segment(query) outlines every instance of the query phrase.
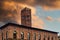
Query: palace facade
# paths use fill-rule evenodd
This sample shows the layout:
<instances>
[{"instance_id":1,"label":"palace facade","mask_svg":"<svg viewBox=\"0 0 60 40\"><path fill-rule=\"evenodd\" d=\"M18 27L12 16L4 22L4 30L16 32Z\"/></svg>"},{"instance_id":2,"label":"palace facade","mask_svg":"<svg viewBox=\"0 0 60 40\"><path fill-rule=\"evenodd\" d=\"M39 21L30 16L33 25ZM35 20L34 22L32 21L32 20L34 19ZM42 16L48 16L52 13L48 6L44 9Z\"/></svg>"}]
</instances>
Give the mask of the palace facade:
<instances>
[{"instance_id":1,"label":"palace facade","mask_svg":"<svg viewBox=\"0 0 60 40\"><path fill-rule=\"evenodd\" d=\"M7 24L1 27L0 28L0 40L58 40L58 32L51 31L42 29L35 28L22 25L20 25L12 23L7 23Z\"/></svg>"}]
</instances>

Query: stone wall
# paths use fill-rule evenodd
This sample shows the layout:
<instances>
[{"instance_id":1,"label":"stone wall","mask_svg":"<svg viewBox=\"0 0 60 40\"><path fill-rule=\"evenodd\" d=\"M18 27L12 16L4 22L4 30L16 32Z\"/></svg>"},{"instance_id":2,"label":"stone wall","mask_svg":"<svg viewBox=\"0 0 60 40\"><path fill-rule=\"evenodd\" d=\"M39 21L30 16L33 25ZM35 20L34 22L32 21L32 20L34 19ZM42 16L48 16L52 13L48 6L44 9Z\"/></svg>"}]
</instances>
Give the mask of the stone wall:
<instances>
[{"instance_id":1,"label":"stone wall","mask_svg":"<svg viewBox=\"0 0 60 40\"><path fill-rule=\"evenodd\" d=\"M36 33L36 40L38 40L40 38L37 36L41 35L40 39L41 37L41 40L44 40L44 38L47 40L48 40L48 36L50 40L52 40L53 37L53 40L58 40L58 35L54 33L42 31L31 29L24 28L20 27L12 26L14 25L8 25L10 26L5 28L1 30L0 31L0 40L2 40L2 31L3 33L3 39L7 40L6 39L6 33L8 30L8 34L7 35L9 36L7 36L9 40L13 40L13 33L15 29L17 33L17 39L20 40L21 38L21 32L24 32L24 39L27 40L28 36L29 35L27 35L29 31L30 34L30 40L34 40L34 33Z\"/></svg>"}]
</instances>

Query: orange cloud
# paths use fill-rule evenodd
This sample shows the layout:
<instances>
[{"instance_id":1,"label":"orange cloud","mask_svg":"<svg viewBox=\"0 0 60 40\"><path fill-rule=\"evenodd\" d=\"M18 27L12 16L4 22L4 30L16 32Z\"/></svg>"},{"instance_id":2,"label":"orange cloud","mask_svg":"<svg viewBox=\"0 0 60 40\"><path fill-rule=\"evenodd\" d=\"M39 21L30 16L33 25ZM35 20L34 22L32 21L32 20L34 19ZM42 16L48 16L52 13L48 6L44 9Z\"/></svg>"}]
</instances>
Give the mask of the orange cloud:
<instances>
[{"instance_id":1,"label":"orange cloud","mask_svg":"<svg viewBox=\"0 0 60 40\"><path fill-rule=\"evenodd\" d=\"M57 21L60 22L60 18L58 18Z\"/></svg>"},{"instance_id":2,"label":"orange cloud","mask_svg":"<svg viewBox=\"0 0 60 40\"><path fill-rule=\"evenodd\" d=\"M41 28L42 29L44 25L44 21L41 19L37 17L39 16L32 16L32 26L37 28Z\"/></svg>"},{"instance_id":3,"label":"orange cloud","mask_svg":"<svg viewBox=\"0 0 60 40\"><path fill-rule=\"evenodd\" d=\"M52 2L46 3L49 5L45 6L47 5L43 6L42 6L44 10L60 10L60 0L53 0L55 1L51 0L52 1L54 2Z\"/></svg>"},{"instance_id":4,"label":"orange cloud","mask_svg":"<svg viewBox=\"0 0 60 40\"><path fill-rule=\"evenodd\" d=\"M51 21L53 21L53 18L51 16L47 16L46 19L46 20Z\"/></svg>"},{"instance_id":5,"label":"orange cloud","mask_svg":"<svg viewBox=\"0 0 60 40\"><path fill-rule=\"evenodd\" d=\"M13 0L15 1L12 0L4 0L8 3L7 4L9 3L6 1L9 1L11 4L9 5L13 5L13 4L16 5L14 2L22 4L30 5L31 6L35 6L33 7L38 6L42 6L44 10L50 10L59 9L60 11L60 1L58 0ZM11 3L11 2L12 2L13 3Z\"/></svg>"},{"instance_id":6,"label":"orange cloud","mask_svg":"<svg viewBox=\"0 0 60 40\"><path fill-rule=\"evenodd\" d=\"M21 24L21 16L20 13L21 13L21 11L23 8L27 7L31 9L31 17L32 17L32 26L37 28L43 28L44 23L42 19L39 19L35 14L36 13L36 10L35 7L28 5L27 4L17 3L17 2L11 1L10 3L9 1L5 1L3 4L4 4L3 7L4 10L8 10L11 11L11 13L8 12L8 13L5 14L8 14L7 17L9 17L6 19L11 18L12 21L16 21L17 22L17 24ZM9 14L8 13L9 13ZM35 16L34 16L35 15ZM12 17L12 18L11 17Z\"/></svg>"}]
</instances>

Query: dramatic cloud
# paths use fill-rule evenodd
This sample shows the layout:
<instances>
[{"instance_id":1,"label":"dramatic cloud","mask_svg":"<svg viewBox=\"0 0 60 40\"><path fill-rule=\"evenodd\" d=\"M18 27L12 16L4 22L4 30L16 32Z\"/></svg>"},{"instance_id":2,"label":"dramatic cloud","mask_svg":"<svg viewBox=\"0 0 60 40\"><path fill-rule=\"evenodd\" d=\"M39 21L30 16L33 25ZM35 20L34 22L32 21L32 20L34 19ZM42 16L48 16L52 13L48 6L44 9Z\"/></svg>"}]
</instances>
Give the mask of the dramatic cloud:
<instances>
[{"instance_id":1,"label":"dramatic cloud","mask_svg":"<svg viewBox=\"0 0 60 40\"><path fill-rule=\"evenodd\" d=\"M57 21L60 22L60 18L52 18L51 16L47 16L46 19L47 20L51 22L55 21L53 22Z\"/></svg>"},{"instance_id":2,"label":"dramatic cloud","mask_svg":"<svg viewBox=\"0 0 60 40\"><path fill-rule=\"evenodd\" d=\"M46 9L44 10L55 9L60 9L60 0L36 0L35 4L36 3L38 5L42 6L42 8Z\"/></svg>"},{"instance_id":3,"label":"dramatic cloud","mask_svg":"<svg viewBox=\"0 0 60 40\"><path fill-rule=\"evenodd\" d=\"M32 21L33 19L32 23L33 27L39 28L43 28L44 24L44 21L37 16L33 15L35 16L32 16Z\"/></svg>"},{"instance_id":4,"label":"dramatic cloud","mask_svg":"<svg viewBox=\"0 0 60 40\"><path fill-rule=\"evenodd\" d=\"M32 24L34 24L34 25L31 26L39 26L39 27L42 27L44 25L44 23L42 19L39 19L37 16L34 16L36 11L35 6L42 6L43 7L43 9L47 10L47 9L53 9L54 8L54 9L60 9L60 1L57 0L0 0L0 21L6 23L8 22L18 23L18 24L21 24L21 20L20 19L21 17L20 17L20 14L21 12L20 11L21 11L21 9L23 9L24 7L27 7L30 8L32 10ZM52 18L48 16L47 18L47 20L52 20ZM33 18L36 18L36 19L33 19ZM34 20L36 20L35 22ZM37 19L38 19L38 22ZM35 23L35 24L34 23Z\"/></svg>"},{"instance_id":5,"label":"dramatic cloud","mask_svg":"<svg viewBox=\"0 0 60 40\"><path fill-rule=\"evenodd\" d=\"M32 6L42 6L45 10L52 9L60 9L60 0L15 0L15 2L17 2L25 4Z\"/></svg>"},{"instance_id":6,"label":"dramatic cloud","mask_svg":"<svg viewBox=\"0 0 60 40\"><path fill-rule=\"evenodd\" d=\"M60 22L60 18L58 18L57 21Z\"/></svg>"},{"instance_id":7,"label":"dramatic cloud","mask_svg":"<svg viewBox=\"0 0 60 40\"><path fill-rule=\"evenodd\" d=\"M36 16L34 16L36 12L36 9L32 6L26 4L18 3L13 1L9 2L11 1L5 1L2 3L3 5L1 8L3 9L0 9L1 11L0 15L1 13L0 17L0 21L5 22L3 23L11 22L19 24L21 24L21 15L20 14L22 9L26 7L30 8L31 9L32 21L32 26L34 27L35 26L36 27L43 28L43 22L40 18L39 20L38 17ZM37 23L37 18L38 20L38 21ZM36 21L34 21L35 19ZM3 18L3 16L4 16L4 17ZM4 19L5 19L5 20L4 21ZM37 25L36 26L36 24L37 24Z\"/></svg>"},{"instance_id":8,"label":"dramatic cloud","mask_svg":"<svg viewBox=\"0 0 60 40\"><path fill-rule=\"evenodd\" d=\"M32 6L41 6L45 9L60 9L60 0L3 0L5 1L9 1L9 2L13 1L18 3L25 4Z\"/></svg>"},{"instance_id":9,"label":"dramatic cloud","mask_svg":"<svg viewBox=\"0 0 60 40\"><path fill-rule=\"evenodd\" d=\"M47 16L46 19L46 20L51 21L53 21L53 18L51 16Z\"/></svg>"}]
</instances>

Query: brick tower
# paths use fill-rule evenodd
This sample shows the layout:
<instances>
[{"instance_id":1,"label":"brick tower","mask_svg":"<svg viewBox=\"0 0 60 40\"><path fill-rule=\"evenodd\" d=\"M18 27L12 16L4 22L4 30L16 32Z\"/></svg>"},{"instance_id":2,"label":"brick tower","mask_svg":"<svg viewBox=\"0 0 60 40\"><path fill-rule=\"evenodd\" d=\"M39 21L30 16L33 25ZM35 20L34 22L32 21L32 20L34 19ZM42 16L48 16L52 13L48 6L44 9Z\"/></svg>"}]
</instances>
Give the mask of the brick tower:
<instances>
[{"instance_id":1,"label":"brick tower","mask_svg":"<svg viewBox=\"0 0 60 40\"><path fill-rule=\"evenodd\" d=\"M25 8L21 10L21 24L27 26L31 27L31 9L30 9L26 7Z\"/></svg>"}]
</instances>

